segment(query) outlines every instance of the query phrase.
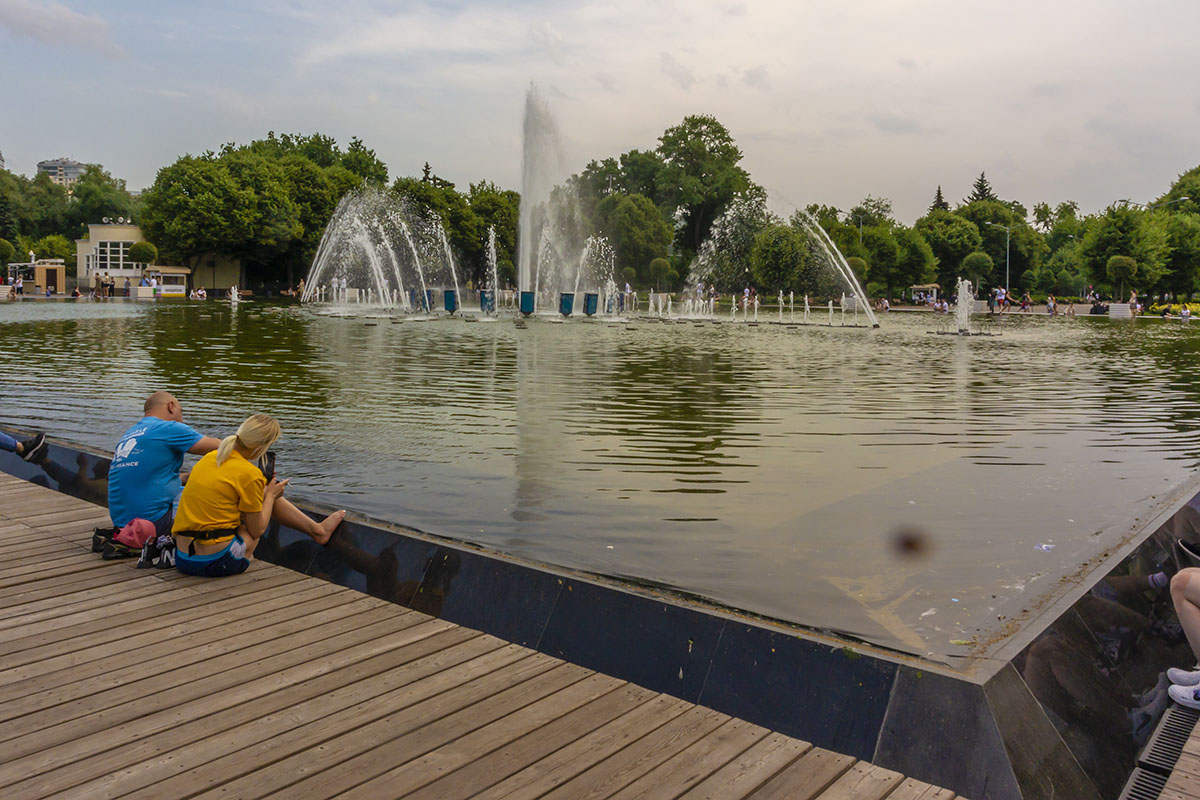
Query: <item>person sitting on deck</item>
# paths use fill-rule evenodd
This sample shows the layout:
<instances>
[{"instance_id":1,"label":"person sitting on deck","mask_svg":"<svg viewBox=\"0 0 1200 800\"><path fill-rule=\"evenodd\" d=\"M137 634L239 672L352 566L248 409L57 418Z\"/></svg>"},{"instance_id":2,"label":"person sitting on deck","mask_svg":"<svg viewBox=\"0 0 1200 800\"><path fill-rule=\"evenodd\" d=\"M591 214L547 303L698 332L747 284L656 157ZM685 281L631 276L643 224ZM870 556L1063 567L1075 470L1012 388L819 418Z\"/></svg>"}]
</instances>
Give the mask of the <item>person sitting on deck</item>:
<instances>
[{"instance_id":1,"label":"person sitting on deck","mask_svg":"<svg viewBox=\"0 0 1200 800\"><path fill-rule=\"evenodd\" d=\"M14 452L24 460L29 461L37 459L46 453L45 433L39 433L27 439L18 440L0 431L0 450Z\"/></svg>"},{"instance_id":2,"label":"person sitting on deck","mask_svg":"<svg viewBox=\"0 0 1200 800\"><path fill-rule=\"evenodd\" d=\"M172 531L176 542L175 561L177 570L185 574L214 577L237 574L247 569L256 547L272 519L308 535L319 544L325 545L345 516L346 511L336 511L318 523L281 496L289 482L269 475L257 463L281 434L280 424L266 414L255 414L242 423L236 434L222 440L218 449L205 455L195 466L184 489Z\"/></svg>"},{"instance_id":3,"label":"person sitting on deck","mask_svg":"<svg viewBox=\"0 0 1200 800\"><path fill-rule=\"evenodd\" d=\"M147 398L143 407L144 417L123 433L115 449L109 473L108 502L111 521L115 528L123 528L135 519L144 519L154 524L156 535L168 535L171 529L172 508L181 488L181 467L185 453L202 455L216 449L220 442L216 438L205 436L183 422L181 403L167 391L156 391Z\"/></svg>"},{"instance_id":4,"label":"person sitting on deck","mask_svg":"<svg viewBox=\"0 0 1200 800\"><path fill-rule=\"evenodd\" d=\"M1177 617L1198 664L1190 670L1175 668L1168 669L1166 674L1172 685L1168 689L1169 697L1181 705L1194 709L1200 709L1200 568L1190 567L1179 570L1170 580L1170 592Z\"/></svg>"}]
</instances>

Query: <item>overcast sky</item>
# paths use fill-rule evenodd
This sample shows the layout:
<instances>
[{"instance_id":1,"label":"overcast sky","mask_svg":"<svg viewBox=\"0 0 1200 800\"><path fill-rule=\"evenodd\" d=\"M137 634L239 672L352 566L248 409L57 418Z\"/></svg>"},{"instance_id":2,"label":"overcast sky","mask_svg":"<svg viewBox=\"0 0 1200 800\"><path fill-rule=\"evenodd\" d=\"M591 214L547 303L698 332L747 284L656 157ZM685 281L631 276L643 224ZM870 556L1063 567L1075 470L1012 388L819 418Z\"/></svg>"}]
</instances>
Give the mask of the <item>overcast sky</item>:
<instances>
[{"instance_id":1,"label":"overcast sky","mask_svg":"<svg viewBox=\"0 0 1200 800\"><path fill-rule=\"evenodd\" d=\"M530 81L537 83L558 117L568 158L578 171L590 159L654 147L661 132L688 114L713 114L729 128L744 153L744 167L769 191L778 210L817 201L846 208L868 194L888 197L906 224L924 212L938 183L954 203L983 169L1002 198L1025 202L1076 200L1089 212L1124 197L1144 202L1164 192L1176 175L1200 163L1200 72L1194 59L1200 4L1191 0L1128 2L917 0L730 2L615 0L596 2L399 2L279 0L204 3L0 0L0 148L11 171L32 175L39 160L61 156L102 164L136 190L177 157L278 132L324 132L344 143L357 134L387 163L391 176L419 174L423 163L461 186L485 178L519 190L523 99Z\"/></svg>"}]
</instances>

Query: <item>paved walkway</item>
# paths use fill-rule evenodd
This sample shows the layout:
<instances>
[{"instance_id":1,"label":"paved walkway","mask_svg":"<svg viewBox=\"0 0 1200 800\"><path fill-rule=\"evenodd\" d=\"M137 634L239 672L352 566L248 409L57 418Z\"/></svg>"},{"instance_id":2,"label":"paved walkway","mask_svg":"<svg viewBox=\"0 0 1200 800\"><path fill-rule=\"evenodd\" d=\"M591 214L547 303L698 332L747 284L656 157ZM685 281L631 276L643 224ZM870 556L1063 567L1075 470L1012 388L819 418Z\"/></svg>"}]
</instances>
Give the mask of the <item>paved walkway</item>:
<instances>
[{"instance_id":1,"label":"paved walkway","mask_svg":"<svg viewBox=\"0 0 1200 800\"><path fill-rule=\"evenodd\" d=\"M107 510L0 473L0 798L328 798L736 798L950 800L954 794L753 725L344 588L259 562L241 576L207 581L167 571L135 569L132 561L105 562L89 550L91 528L108 523Z\"/></svg>"}]
</instances>

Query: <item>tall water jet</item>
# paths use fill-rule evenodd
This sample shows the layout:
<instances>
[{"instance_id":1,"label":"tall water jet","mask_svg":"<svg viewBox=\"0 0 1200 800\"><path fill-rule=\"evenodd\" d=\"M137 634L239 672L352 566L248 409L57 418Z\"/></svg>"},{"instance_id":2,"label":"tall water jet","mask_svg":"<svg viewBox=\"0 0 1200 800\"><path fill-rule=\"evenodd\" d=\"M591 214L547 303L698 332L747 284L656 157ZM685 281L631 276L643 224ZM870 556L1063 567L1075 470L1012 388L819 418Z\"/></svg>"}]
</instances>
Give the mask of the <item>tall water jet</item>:
<instances>
[{"instance_id":1,"label":"tall water jet","mask_svg":"<svg viewBox=\"0 0 1200 800\"><path fill-rule=\"evenodd\" d=\"M959 278L957 283L956 294L955 317L958 334L969 334L969 322L974 302L973 288L971 282L964 278Z\"/></svg>"},{"instance_id":2,"label":"tall water jet","mask_svg":"<svg viewBox=\"0 0 1200 800\"><path fill-rule=\"evenodd\" d=\"M799 210L793 218L801 222L826 256L830 265L837 271L841 278L852 291L856 301L861 303L872 327L880 327L868 301L867 297L854 273L840 251L824 229L807 211Z\"/></svg>"},{"instance_id":3,"label":"tall water jet","mask_svg":"<svg viewBox=\"0 0 1200 800\"><path fill-rule=\"evenodd\" d=\"M534 244L540 238L554 187L568 176L557 124L548 106L534 85L527 90L523 125L522 182L519 211L518 290L530 292L536 279L534 271L537 265Z\"/></svg>"}]
</instances>

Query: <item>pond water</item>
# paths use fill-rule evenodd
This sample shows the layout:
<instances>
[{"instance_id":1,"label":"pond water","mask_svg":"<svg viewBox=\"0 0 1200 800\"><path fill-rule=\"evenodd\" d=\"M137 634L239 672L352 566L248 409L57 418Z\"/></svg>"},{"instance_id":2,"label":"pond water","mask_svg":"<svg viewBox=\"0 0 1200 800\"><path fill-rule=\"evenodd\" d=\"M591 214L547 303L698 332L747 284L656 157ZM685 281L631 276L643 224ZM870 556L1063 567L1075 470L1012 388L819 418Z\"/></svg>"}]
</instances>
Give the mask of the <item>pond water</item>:
<instances>
[{"instance_id":1,"label":"pond water","mask_svg":"<svg viewBox=\"0 0 1200 800\"><path fill-rule=\"evenodd\" d=\"M1065 581L1127 539L1153 512L1189 486L1200 450L1196 403L1200 390L1200 328L1174 323L1012 315L989 337L937 336L933 315L892 313L874 330L764 324L566 321L422 322L324 316L294 305L244 304L27 301L0 305L0 360L4 365L0 422L110 449L151 390L166 388L180 397L187 422L207 434L227 436L248 413L265 411L281 419L280 474L292 478L291 493L544 562L668 587L740 609L942 659L984 652L1066 586Z\"/></svg>"}]
</instances>

